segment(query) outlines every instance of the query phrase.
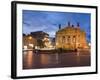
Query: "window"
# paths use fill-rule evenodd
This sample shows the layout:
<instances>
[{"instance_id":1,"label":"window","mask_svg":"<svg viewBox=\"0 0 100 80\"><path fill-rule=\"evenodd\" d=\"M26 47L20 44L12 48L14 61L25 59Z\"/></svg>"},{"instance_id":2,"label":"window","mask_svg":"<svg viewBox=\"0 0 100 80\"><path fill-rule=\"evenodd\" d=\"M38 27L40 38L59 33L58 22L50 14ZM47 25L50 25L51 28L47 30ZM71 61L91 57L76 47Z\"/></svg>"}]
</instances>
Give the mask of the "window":
<instances>
[{"instance_id":1,"label":"window","mask_svg":"<svg viewBox=\"0 0 100 80\"><path fill-rule=\"evenodd\" d=\"M76 41L76 36L73 36L73 43L77 42Z\"/></svg>"},{"instance_id":2,"label":"window","mask_svg":"<svg viewBox=\"0 0 100 80\"><path fill-rule=\"evenodd\" d=\"M65 43L65 36L63 36L62 39L62 43Z\"/></svg>"},{"instance_id":3,"label":"window","mask_svg":"<svg viewBox=\"0 0 100 80\"><path fill-rule=\"evenodd\" d=\"M70 36L68 36L67 41L67 43L70 43Z\"/></svg>"}]
</instances>

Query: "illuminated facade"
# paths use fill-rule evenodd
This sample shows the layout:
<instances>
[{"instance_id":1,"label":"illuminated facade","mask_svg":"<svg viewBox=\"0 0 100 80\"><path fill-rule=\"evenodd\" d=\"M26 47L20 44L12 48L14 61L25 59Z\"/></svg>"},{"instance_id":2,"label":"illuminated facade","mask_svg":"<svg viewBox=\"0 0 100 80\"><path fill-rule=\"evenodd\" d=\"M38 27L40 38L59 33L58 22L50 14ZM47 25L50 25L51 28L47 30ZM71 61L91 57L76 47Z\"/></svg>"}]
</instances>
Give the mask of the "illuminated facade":
<instances>
[{"instance_id":1,"label":"illuminated facade","mask_svg":"<svg viewBox=\"0 0 100 80\"><path fill-rule=\"evenodd\" d=\"M38 31L34 32L31 32L31 33L27 35L23 34L23 48L27 50L30 49L38 49L46 47L49 48L47 47L51 47L50 40L49 39L49 35L46 33L42 31ZM46 36L47 36L47 37L46 38Z\"/></svg>"},{"instance_id":2,"label":"illuminated facade","mask_svg":"<svg viewBox=\"0 0 100 80\"><path fill-rule=\"evenodd\" d=\"M30 35L25 35L27 36L23 36L23 48L27 50L27 49L31 49L35 48L36 44L37 44L37 40Z\"/></svg>"},{"instance_id":3,"label":"illuminated facade","mask_svg":"<svg viewBox=\"0 0 100 80\"><path fill-rule=\"evenodd\" d=\"M49 36L45 36L43 40L42 40L44 44L44 47L47 48L52 48L52 46L51 42L49 38Z\"/></svg>"},{"instance_id":4,"label":"illuminated facade","mask_svg":"<svg viewBox=\"0 0 100 80\"><path fill-rule=\"evenodd\" d=\"M86 40L86 35L85 31L81 30L78 22L77 26L72 25L71 26L69 22L68 25L68 26L62 29L59 27L59 29L56 33L56 48L58 49L59 48L69 50L82 49L88 49L89 48L88 44Z\"/></svg>"},{"instance_id":5,"label":"illuminated facade","mask_svg":"<svg viewBox=\"0 0 100 80\"><path fill-rule=\"evenodd\" d=\"M37 32L32 32L29 34L37 40L37 47L40 48L44 48L45 46L43 40L45 37L45 36L49 36L50 35L42 31L35 31Z\"/></svg>"}]
</instances>

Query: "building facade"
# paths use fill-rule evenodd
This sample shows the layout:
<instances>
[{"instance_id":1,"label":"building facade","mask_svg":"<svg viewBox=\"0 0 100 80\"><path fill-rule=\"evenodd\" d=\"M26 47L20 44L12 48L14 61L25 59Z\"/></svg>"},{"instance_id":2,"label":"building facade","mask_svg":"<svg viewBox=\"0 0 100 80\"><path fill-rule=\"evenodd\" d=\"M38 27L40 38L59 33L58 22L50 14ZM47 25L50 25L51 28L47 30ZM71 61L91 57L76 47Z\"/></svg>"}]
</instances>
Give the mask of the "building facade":
<instances>
[{"instance_id":1,"label":"building facade","mask_svg":"<svg viewBox=\"0 0 100 80\"><path fill-rule=\"evenodd\" d=\"M26 35L24 36L23 37L23 48L27 50L27 49L31 49L35 48L35 47L37 44L37 40L30 35Z\"/></svg>"},{"instance_id":2,"label":"building facade","mask_svg":"<svg viewBox=\"0 0 100 80\"><path fill-rule=\"evenodd\" d=\"M47 45L43 44L45 43L43 42L48 43L45 39L45 41L42 41L46 38L49 39L46 37L50 37L48 36L50 35L42 31L35 31L37 32L32 32L29 34L37 40L37 47L39 48L43 48Z\"/></svg>"},{"instance_id":3,"label":"building facade","mask_svg":"<svg viewBox=\"0 0 100 80\"><path fill-rule=\"evenodd\" d=\"M33 36L32 37L36 38L38 40L42 40L45 36L49 36L50 35L42 31L35 31L37 32L32 32L29 34Z\"/></svg>"},{"instance_id":4,"label":"building facade","mask_svg":"<svg viewBox=\"0 0 100 80\"><path fill-rule=\"evenodd\" d=\"M57 49L60 48L67 50L83 49L88 49L89 48L88 44L86 40L86 35L85 31L81 30L78 22L77 26L72 25L71 26L69 22L68 25L68 26L63 28L62 30L60 26L59 29L56 33L56 47Z\"/></svg>"},{"instance_id":5,"label":"building facade","mask_svg":"<svg viewBox=\"0 0 100 80\"><path fill-rule=\"evenodd\" d=\"M50 41L49 36L45 36L42 40L44 45L44 48L52 48L53 46L52 47L52 42Z\"/></svg>"}]
</instances>

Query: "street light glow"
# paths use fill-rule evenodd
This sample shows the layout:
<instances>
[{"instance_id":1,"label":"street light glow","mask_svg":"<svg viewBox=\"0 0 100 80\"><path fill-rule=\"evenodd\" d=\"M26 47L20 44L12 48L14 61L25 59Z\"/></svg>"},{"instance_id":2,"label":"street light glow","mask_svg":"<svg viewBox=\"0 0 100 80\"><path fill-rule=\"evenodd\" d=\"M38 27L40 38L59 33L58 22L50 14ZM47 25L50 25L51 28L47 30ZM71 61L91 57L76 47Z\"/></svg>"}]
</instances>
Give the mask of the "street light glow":
<instances>
[{"instance_id":1,"label":"street light glow","mask_svg":"<svg viewBox=\"0 0 100 80\"><path fill-rule=\"evenodd\" d=\"M29 37L30 41L32 38L30 35Z\"/></svg>"}]
</instances>

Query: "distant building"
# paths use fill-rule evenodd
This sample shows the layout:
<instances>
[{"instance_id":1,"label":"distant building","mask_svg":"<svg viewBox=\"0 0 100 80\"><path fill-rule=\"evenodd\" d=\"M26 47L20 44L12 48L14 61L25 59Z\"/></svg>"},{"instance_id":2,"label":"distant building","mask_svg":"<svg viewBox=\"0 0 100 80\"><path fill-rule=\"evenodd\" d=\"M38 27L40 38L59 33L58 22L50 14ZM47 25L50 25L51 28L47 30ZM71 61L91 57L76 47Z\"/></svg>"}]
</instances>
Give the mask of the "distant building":
<instances>
[{"instance_id":1,"label":"distant building","mask_svg":"<svg viewBox=\"0 0 100 80\"><path fill-rule=\"evenodd\" d=\"M80 27L79 23L76 25L78 26L70 25L70 22L68 22L68 26L62 29L61 30L61 26L59 29L56 33L56 48L60 48L64 49L73 50L80 48L81 49L85 49L89 48L88 44L86 40L86 35L85 31L81 30Z\"/></svg>"},{"instance_id":2,"label":"distant building","mask_svg":"<svg viewBox=\"0 0 100 80\"><path fill-rule=\"evenodd\" d=\"M52 43L50 39L49 36L45 36L42 40L45 48L52 48L52 46L53 48Z\"/></svg>"},{"instance_id":3,"label":"distant building","mask_svg":"<svg viewBox=\"0 0 100 80\"><path fill-rule=\"evenodd\" d=\"M31 32L30 35L31 35L35 38L39 40L42 40L45 36L49 36L50 35L42 31L37 31L35 32Z\"/></svg>"},{"instance_id":4,"label":"distant building","mask_svg":"<svg viewBox=\"0 0 100 80\"><path fill-rule=\"evenodd\" d=\"M35 48L35 47L37 44L37 40L30 35L24 35L23 38L23 48L26 49L31 49Z\"/></svg>"},{"instance_id":5,"label":"distant building","mask_svg":"<svg viewBox=\"0 0 100 80\"><path fill-rule=\"evenodd\" d=\"M55 47L55 37L50 37L50 40L53 47Z\"/></svg>"},{"instance_id":6,"label":"distant building","mask_svg":"<svg viewBox=\"0 0 100 80\"><path fill-rule=\"evenodd\" d=\"M30 35L35 38L36 38L37 41L37 47L42 48L45 47L47 44L46 44L47 42L44 44L44 41L43 40L45 38L49 37L49 34L46 33L42 31L31 32ZM46 44L46 45L45 45Z\"/></svg>"}]
</instances>

